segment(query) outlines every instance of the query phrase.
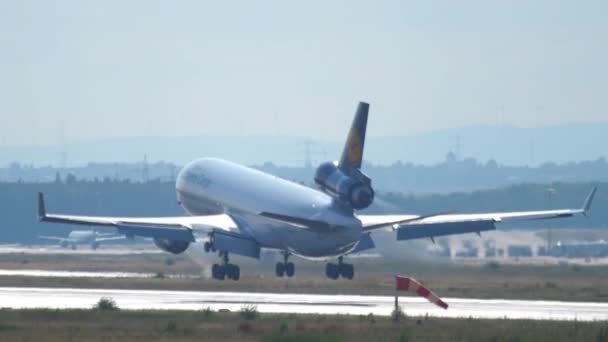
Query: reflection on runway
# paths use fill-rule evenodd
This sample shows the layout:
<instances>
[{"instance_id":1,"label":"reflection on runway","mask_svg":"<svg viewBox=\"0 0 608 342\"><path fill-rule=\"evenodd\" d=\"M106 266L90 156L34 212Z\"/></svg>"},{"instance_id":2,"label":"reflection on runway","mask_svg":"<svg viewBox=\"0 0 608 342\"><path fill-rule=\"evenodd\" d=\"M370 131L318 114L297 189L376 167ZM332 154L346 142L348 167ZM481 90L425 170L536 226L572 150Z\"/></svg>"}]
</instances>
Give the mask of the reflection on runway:
<instances>
[{"instance_id":1,"label":"reflection on runway","mask_svg":"<svg viewBox=\"0 0 608 342\"><path fill-rule=\"evenodd\" d=\"M244 304L255 304L260 312L334 314L366 315L370 313L377 315L390 315L394 304L394 298L386 296L319 295L223 292L168 291L146 290L63 289L59 288L22 288L0 287L0 306L10 308L90 308L102 297L112 297L121 309L187 310L198 310L209 307L213 310L226 309L237 312ZM599 320L608 320L608 303L589 303L542 301L504 300L487 300L456 298L444 298L450 305L448 310L441 309L420 298L400 297L400 304L406 314L412 316L465 317L484 318L574 320L586 321Z\"/></svg>"},{"instance_id":2,"label":"reflection on runway","mask_svg":"<svg viewBox=\"0 0 608 342\"><path fill-rule=\"evenodd\" d=\"M0 269L0 276L16 276L39 277L53 277L76 278L150 278L156 276L151 273L120 272L98 272L76 271L40 270L25 270L21 269L17 270L4 269Z\"/></svg>"},{"instance_id":3,"label":"reflection on runway","mask_svg":"<svg viewBox=\"0 0 608 342\"><path fill-rule=\"evenodd\" d=\"M101 255L123 255L146 254L159 254L164 252L157 248L149 244L109 245L101 245L98 249L94 250L87 246L74 250L53 245L44 245L26 246L15 244L0 244L0 254L22 254L45 255L86 255L90 254Z\"/></svg>"}]
</instances>

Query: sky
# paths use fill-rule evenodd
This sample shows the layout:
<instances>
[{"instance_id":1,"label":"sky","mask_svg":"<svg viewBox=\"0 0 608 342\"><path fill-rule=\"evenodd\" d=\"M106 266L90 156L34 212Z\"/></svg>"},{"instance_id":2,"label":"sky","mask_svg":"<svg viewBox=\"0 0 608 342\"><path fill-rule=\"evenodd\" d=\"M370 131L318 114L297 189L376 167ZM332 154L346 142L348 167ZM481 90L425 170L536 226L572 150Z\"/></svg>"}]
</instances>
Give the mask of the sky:
<instances>
[{"instance_id":1,"label":"sky","mask_svg":"<svg viewBox=\"0 0 608 342\"><path fill-rule=\"evenodd\" d=\"M179 136L210 135L233 136L266 135L305 136L315 139L342 140L359 100L371 102L368 136L416 135L425 132L463 126L505 124L527 127L575 122L608 121L608 5L607 1L516 0L332 1L52 1L0 1L0 145L42 145L134 136Z\"/></svg>"}]
</instances>

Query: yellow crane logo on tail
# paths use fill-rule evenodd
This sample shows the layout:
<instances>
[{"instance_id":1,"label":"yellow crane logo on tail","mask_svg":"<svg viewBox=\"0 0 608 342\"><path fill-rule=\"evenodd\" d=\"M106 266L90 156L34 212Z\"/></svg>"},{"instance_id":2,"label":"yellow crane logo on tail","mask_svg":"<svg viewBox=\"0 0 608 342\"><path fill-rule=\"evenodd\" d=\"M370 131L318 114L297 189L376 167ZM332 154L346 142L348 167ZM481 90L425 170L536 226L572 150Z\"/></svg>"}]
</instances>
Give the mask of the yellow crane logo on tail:
<instances>
[{"instance_id":1,"label":"yellow crane logo on tail","mask_svg":"<svg viewBox=\"0 0 608 342\"><path fill-rule=\"evenodd\" d=\"M360 135L356 128L352 127L349 133L348 142L348 159L352 167L356 167L357 168L361 166L363 148Z\"/></svg>"}]
</instances>

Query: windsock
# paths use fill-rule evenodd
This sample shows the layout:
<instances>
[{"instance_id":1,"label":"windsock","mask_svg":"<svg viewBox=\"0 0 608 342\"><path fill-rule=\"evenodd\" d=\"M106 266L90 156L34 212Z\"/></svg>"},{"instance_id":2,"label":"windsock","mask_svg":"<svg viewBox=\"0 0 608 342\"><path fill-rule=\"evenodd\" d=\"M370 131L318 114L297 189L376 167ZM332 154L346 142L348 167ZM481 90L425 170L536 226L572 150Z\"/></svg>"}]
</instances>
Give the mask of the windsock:
<instances>
[{"instance_id":1,"label":"windsock","mask_svg":"<svg viewBox=\"0 0 608 342\"><path fill-rule=\"evenodd\" d=\"M445 309L448 309L448 304L441 300L440 298L427 288L423 286L416 280L410 277L396 275L396 290L406 291L416 293L418 296L426 298L427 300L436 305Z\"/></svg>"}]
</instances>

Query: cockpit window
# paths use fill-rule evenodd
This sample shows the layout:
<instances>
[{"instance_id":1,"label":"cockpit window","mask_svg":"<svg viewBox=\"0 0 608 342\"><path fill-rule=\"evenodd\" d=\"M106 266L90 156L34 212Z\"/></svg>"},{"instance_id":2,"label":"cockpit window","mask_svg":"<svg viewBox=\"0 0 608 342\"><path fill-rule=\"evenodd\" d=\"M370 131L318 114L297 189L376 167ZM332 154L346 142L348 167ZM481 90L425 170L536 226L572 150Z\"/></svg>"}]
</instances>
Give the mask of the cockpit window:
<instances>
[{"instance_id":1,"label":"cockpit window","mask_svg":"<svg viewBox=\"0 0 608 342\"><path fill-rule=\"evenodd\" d=\"M202 188L206 188L211 184L211 180L199 169L195 170L192 170L186 174L186 179L188 182L196 184L202 187Z\"/></svg>"}]
</instances>

